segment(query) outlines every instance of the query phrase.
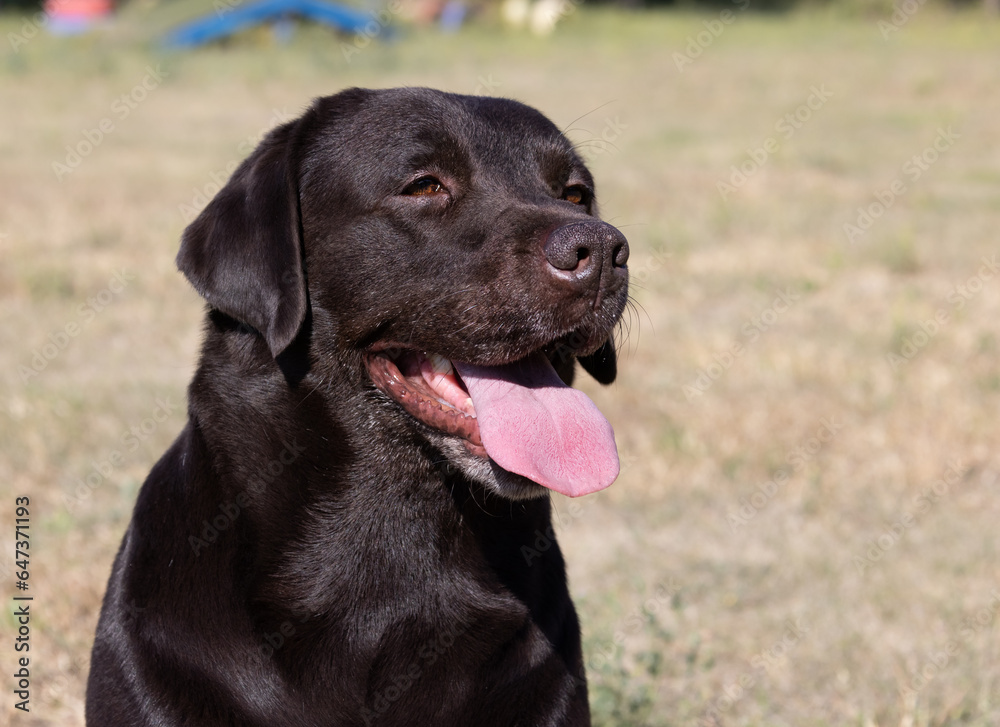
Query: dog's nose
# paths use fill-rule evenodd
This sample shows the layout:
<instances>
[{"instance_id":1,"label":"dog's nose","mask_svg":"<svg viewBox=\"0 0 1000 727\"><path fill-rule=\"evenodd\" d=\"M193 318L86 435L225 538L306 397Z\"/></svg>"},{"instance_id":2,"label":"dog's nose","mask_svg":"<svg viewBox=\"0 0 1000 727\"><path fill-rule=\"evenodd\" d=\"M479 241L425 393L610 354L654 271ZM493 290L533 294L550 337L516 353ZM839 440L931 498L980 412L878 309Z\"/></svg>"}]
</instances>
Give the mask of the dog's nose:
<instances>
[{"instance_id":1,"label":"dog's nose","mask_svg":"<svg viewBox=\"0 0 1000 727\"><path fill-rule=\"evenodd\" d=\"M568 277L582 285L595 282L608 274L624 268L629 256L628 242L624 235L612 225L596 220L586 220L561 226L553 230L545 240L544 251L547 261L560 277Z\"/></svg>"}]
</instances>

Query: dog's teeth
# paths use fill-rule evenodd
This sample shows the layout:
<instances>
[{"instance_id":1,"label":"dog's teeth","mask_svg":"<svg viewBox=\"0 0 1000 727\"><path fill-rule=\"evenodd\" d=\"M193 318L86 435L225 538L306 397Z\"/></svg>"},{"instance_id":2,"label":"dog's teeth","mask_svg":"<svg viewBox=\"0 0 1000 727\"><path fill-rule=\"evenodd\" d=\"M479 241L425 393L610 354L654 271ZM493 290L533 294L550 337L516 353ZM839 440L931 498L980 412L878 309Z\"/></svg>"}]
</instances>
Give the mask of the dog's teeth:
<instances>
[{"instance_id":1,"label":"dog's teeth","mask_svg":"<svg viewBox=\"0 0 1000 727\"><path fill-rule=\"evenodd\" d=\"M473 402L470 396L465 402L465 408L466 412L471 412L470 415L473 418L477 418L475 411Z\"/></svg>"},{"instance_id":2,"label":"dog's teeth","mask_svg":"<svg viewBox=\"0 0 1000 727\"><path fill-rule=\"evenodd\" d=\"M453 366L449 360L438 354L429 354L427 357L431 365L432 370L437 374L446 375L453 373Z\"/></svg>"}]
</instances>

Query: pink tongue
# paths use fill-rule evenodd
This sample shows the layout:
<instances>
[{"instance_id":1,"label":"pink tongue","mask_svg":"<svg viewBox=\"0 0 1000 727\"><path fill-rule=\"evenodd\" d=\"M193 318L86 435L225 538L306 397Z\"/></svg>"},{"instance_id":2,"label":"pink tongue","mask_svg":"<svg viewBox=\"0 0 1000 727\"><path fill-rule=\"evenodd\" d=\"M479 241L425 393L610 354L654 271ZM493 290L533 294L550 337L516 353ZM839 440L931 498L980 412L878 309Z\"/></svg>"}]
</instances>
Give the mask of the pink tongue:
<instances>
[{"instance_id":1,"label":"pink tongue","mask_svg":"<svg viewBox=\"0 0 1000 727\"><path fill-rule=\"evenodd\" d=\"M489 457L504 469L519 474L560 493L574 497L596 492L612 484L619 472L619 461L612 427L586 395L564 384L546 357L540 353L526 359L506 366L490 367L453 362L468 390L475 408L482 440Z\"/></svg>"}]
</instances>

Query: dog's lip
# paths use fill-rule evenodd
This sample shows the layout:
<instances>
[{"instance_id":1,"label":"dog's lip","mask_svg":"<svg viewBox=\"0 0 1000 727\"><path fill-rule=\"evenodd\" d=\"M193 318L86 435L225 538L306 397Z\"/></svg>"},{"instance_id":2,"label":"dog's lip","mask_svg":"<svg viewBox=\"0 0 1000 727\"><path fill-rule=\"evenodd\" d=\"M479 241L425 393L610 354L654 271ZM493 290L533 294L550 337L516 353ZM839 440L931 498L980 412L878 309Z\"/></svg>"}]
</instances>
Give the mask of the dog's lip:
<instances>
[{"instance_id":1,"label":"dog's lip","mask_svg":"<svg viewBox=\"0 0 1000 727\"><path fill-rule=\"evenodd\" d=\"M471 453L487 458L473 404L459 376L449 360L439 355L392 344L382 344L369 349L365 357L369 374L376 387L391 398L412 416L430 428L461 438Z\"/></svg>"}]
</instances>

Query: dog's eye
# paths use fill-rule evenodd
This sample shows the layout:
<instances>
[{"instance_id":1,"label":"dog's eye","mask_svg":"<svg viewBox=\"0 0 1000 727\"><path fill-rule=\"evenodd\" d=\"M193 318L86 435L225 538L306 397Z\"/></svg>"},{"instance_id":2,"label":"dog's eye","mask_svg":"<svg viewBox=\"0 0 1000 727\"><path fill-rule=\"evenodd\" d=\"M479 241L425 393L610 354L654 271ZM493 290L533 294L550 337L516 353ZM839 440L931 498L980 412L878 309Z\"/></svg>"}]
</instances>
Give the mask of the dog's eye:
<instances>
[{"instance_id":1,"label":"dog's eye","mask_svg":"<svg viewBox=\"0 0 1000 727\"><path fill-rule=\"evenodd\" d=\"M589 191L584 187L577 185L564 188L561 199L565 200L577 205L584 205L588 203L589 199Z\"/></svg>"},{"instance_id":2,"label":"dog's eye","mask_svg":"<svg viewBox=\"0 0 1000 727\"><path fill-rule=\"evenodd\" d=\"M424 176L409 185L403 190L402 195L409 196L420 196L438 194L446 191L444 187L439 180L431 176Z\"/></svg>"}]
</instances>

